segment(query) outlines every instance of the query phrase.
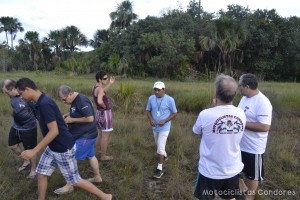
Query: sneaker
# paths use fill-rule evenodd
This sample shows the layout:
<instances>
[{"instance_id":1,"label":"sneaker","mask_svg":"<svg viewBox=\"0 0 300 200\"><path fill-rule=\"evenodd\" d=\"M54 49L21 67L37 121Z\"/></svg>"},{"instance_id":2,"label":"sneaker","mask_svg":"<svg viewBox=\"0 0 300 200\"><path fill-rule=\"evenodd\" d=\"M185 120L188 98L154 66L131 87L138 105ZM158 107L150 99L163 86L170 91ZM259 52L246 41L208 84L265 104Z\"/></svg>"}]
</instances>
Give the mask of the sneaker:
<instances>
[{"instance_id":1,"label":"sneaker","mask_svg":"<svg viewBox=\"0 0 300 200\"><path fill-rule=\"evenodd\" d=\"M35 179L36 175L36 172L34 170L33 172L29 172L31 173L25 178L30 179Z\"/></svg>"},{"instance_id":2,"label":"sneaker","mask_svg":"<svg viewBox=\"0 0 300 200\"><path fill-rule=\"evenodd\" d=\"M159 179L162 177L163 173L163 171L158 169L156 169L155 174L154 173L153 177Z\"/></svg>"},{"instance_id":3,"label":"sneaker","mask_svg":"<svg viewBox=\"0 0 300 200\"><path fill-rule=\"evenodd\" d=\"M18 172L20 172L24 170L30 166L30 161L24 161L24 163L22 164L23 165L18 168Z\"/></svg>"}]
</instances>

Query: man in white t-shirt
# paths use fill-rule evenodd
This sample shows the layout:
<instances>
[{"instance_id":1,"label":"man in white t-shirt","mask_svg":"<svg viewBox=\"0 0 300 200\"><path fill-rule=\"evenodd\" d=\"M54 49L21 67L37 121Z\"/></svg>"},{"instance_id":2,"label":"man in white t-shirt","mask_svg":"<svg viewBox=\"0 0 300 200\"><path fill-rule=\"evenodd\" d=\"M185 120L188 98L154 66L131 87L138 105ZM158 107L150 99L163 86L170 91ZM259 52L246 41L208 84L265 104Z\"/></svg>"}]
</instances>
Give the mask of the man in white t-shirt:
<instances>
[{"instance_id":1,"label":"man in white t-shirt","mask_svg":"<svg viewBox=\"0 0 300 200\"><path fill-rule=\"evenodd\" d=\"M246 122L246 117L242 109L236 107L232 104L238 88L237 82L231 77L226 75L220 75L216 78L215 85L215 91L214 107L201 111L196 122L193 127L193 132L198 135L202 136L200 147L200 157L198 171L198 175L195 189L194 196L202 200L208 200L212 199L217 195L225 199L235 199L235 197L239 195L239 181L238 176L244 166L241 159L240 143L244 130Z\"/></svg>"},{"instance_id":2,"label":"man in white t-shirt","mask_svg":"<svg viewBox=\"0 0 300 200\"><path fill-rule=\"evenodd\" d=\"M239 84L239 88L240 92L243 96L238 106L239 108L243 109L246 115L246 126L244 134L240 144L242 153L242 160L245 166L244 167L243 172L246 178L246 185L243 180L244 179L240 179L240 186L242 190L247 191L245 198L246 200L250 200L254 199L256 189L257 189L259 182L263 180L264 173L263 162L263 157L266 147L269 129L270 129L272 117L272 106L268 98L258 90L258 81L256 76L252 74L245 74L240 77Z\"/></svg>"}]
</instances>

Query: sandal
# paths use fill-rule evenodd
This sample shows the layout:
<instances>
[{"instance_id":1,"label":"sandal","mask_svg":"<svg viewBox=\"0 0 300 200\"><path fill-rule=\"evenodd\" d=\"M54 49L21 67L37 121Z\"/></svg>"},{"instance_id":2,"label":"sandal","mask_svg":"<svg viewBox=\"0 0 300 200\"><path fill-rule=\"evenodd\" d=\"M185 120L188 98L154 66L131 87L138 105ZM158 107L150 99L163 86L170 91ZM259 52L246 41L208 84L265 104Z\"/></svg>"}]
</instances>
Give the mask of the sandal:
<instances>
[{"instance_id":1,"label":"sandal","mask_svg":"<svg viewBox=\"0 0 300 200\"><path fill-rule=\"evenodd\" d=\"M101 181L96 181L95 178L88 178L87 181L89 181L91 183L98 184L102 183L102 178Z\"/></svg>"},{"instance_id":2,"label":"sandal","mask_svg":"<svg viewBox=\"0 0 300 200\"><path fill-rule=\"evenodd\" d=\"M109 156L105 155L106 156L101 156L100 160L103 161L108 161L113 160L113 156Z\"/></svg>"},{"instance_id":3,"label":"sandal","mask_svg":"<svg viewBox=\"0 0 300 200\"><path fill-rule=\"evenodd\" d=\"M60 194L65 194L70 193L74 191L74 187L73 186L67 187L69 186L65 187L66 186L62 187L58 189L57 189L53 192L56 194L62 195Z\"/></svg>"},{"instance_id":4,"label":"sandal","mask_svg":"<svg viewBox=\"0 0 300 200\"><path fill-rule=\"evenodd\" d=\"M22 164L23 165L18 168L18 172L20 172L26 169L30 164L30 162L28 161L24 161L24 163Z\"/></svg>"}]
</instances>

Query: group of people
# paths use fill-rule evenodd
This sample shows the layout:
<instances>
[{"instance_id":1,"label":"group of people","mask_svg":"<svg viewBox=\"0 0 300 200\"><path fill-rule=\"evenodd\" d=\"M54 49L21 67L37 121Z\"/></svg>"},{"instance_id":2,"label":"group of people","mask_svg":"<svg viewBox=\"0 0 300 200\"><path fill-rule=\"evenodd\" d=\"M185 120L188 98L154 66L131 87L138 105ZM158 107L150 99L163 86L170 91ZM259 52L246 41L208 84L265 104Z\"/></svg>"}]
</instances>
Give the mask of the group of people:
<instances>
[{"instance_id":1,"label":"group of people","mask_svg":"<svg viewBox=\"0 0 300 200\"><path fill-rule=\"evenodd\" d=\"M272 106L269 100L258 88L258 78L253 74L248 73L241 76L238 83L231 77L223 74L216 77L215 84L215 92L212 107L201 111L193 127L193 132L201 137L201 141L199 149L200 157L198 167L198 173L194 195L197 199L206 200L214 199L217 194L220 198L228 199L234 199L241 194L245 195L245 200L250 200L254 199L259 182L263 180L264 172L263 159L272 118ZM157 146L158 162L153 178L161 178L164 173L162 166L164 161L168 158L165 148L171 125L171 120L176 117L177 111L174 99L165 93L165 84L159 80L153 85L154 94L149 97L146 109L148 118L153 130L154 139ZM234 106L233 101L239 89L242 97L238 106Z\"/></svg>"},{"instance_id":2,"label":"group of people","mask_svg":"<svg viewBox=\"0 0 300 200\"><path fill-rule=\"evenodd\" d=\"M215 84L215 92L212 107L201 111L193 127L193 133L201 136L201 141L199 149L200 157L198 167L198 174L195 189L194 196L199 199L204 200L211 200L217 195L222 198L227 199L234 199L242 194L244 195L246 200L253 200L258 186L259 182L263 180L264 174L263 158L265 151L272 118L272 106L269 100L258 88L258 78L253 74L248 73L242 75L237 83L234 78L222 74L216 77ZM162 165L164 161L168 158L165 148L171 125L171 120L176 117L177 111L174 99L165 93L165 84L159 80L153 85L154 94L149 97L146 108L147 116L152 127L155 142L157 146L158 164L153 177L156 178L161 178L164 173ZM242 96L238 106L234 106L233 102L238 90Z\"/></svg>"},{"instance_id":3,"label":"group of people","mask_svg":"<svg viewBox=\"0 0 300 200\"><path fill-rule=\"evenodd\" d=\"M2 87L3 92L10 96L14 114L14 121L9 134L9 147L25 161L19 169L20 172L31 163L31 171L27 178L34 178L37 172L38 178L38 191L39 199L45 199L47 184L47 177L51 175L58 166L67 183L65 186L54 191L57 195L72 192L75 186L83 189L105 200L116 199L113 195L104 193L93 184L102 182L99 170L99 164L94 151L94 144L99 147L100 160L110 160L114 158L106 153L112 127L112 113L106 92L115 83L115 77L109 77L103 70L96 74L96 83L91 92L97 109L94 113L92 102L84 95L73 90L70 86L62 85L58 88L57 94L59 99L70 106L70 112L62 115L56 103L38 88L30 78L21 78L16 82L12 80L4 80ZM201 141L199 149L200 155L197 178L195 188L194 196L200 200L213 199L217 195L225 199L234 199L243 192L246 200L254 199L255 192L264 175L263 164L263 157L265 150L272 117L272 105L266 96L259 91L257 77L252 74L245 74L241 76L238 83L231 77L221 74L215 79L215 92L212 107L201 111L192 129L195 134L201 136ZM166 152L166 145L171 126L171 122L177 115L177 110L174 98L166 94L164 82L159 81L154 83L153 90L154 94L149 97L146 108L147 115L153 134L157 149L158 161L153 177L157 179L161 178L164 173L163 163L169 158ZM88 160L94 174L94 178L82 179L78 171L77 161ZM38 143L36 138L37 132L36 118L38 121L44 138ZM238 106L234 106L233 102L238 90L243 96ZM45 149L36 168L36 154L45 148ZM20 142L24 143L24 152L20 147Z\"/></svg>"},{"instance_id":4,"label":"group of people","mask_svg":"<svg viewBox=\"0 0 300 200\"><path fill-rule=\"evenodd\" d=\"M109 140L109 133L113 130L112 125L112 118L111 111L107 97L104 93L115 83L115 77L110 77L108 85L108 75L102 71L96 74L96 85L93 89L93 94L97 108L97 115L95 115L92 103L86 96L73 90L70 86L62 85L58 88L57 94L59 99L65 103L70 105L69 113L62 115L55 101L38 89L34 81L28 78L22 78L17 81L8 79L3 82L2 88L3 92L9 95L13 109L14 121L9 134L9 147L24 160L23 165L17 170L22 171L31 163L31 171L27 178L35 178L36 174L38 179L38 199L42 200L46 198L46 194L48 179L58 166L67 184L65 186L54 191L57 194L65 194L73 191L75 186L87 191L104 200L116 200L115 196L103 192L92 183L102 183L102 180L99 170L99 164L94 151L94 145L97 139L101 160L113 160L112 156L105 155ZM88 160L94 174L94 178L82 179L78 171L77 160ZM44 138L37 144L37 125L36 121L38 122ZM44 149L37 166L36 161L37 154ZM19 147L22 142L24 151Z\"/></svg>"}]
</instances>

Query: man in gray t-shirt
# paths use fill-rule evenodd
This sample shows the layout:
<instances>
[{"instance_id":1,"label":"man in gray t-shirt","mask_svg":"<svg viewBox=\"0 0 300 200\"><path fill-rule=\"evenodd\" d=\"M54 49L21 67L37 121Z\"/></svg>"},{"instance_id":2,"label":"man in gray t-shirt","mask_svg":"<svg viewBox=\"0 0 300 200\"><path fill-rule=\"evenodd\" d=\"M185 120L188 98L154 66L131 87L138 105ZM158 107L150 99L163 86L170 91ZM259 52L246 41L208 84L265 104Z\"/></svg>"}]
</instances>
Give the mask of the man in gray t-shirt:
<instances>
[{"instance_id":1,"label":"man in gray t-shirt","mask_svg":"<svg viewBox=\"0 0 300 200\"><path fill-rule=\"evenodd\" d=\"M8 79L3 82L2 87L2 91L7 94L10 98L10 102L13 109L13 118L14 120L10 130L9 135L8 142L9 148L13 150L13 152L19 156L22 151L21 146L21 142L25 150L29 149L33 149L37 144L37 126L34 109L34 105L26 102L20 96L15 88L15 80ZM31 164L31 169L30 174L26 177L31 179L35 178L36 174L35 170L36 166L36 155L29 161L24 160L23 164L18 169L19 173L25 169Z\"/></svg>"}]
</instances>

